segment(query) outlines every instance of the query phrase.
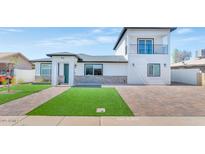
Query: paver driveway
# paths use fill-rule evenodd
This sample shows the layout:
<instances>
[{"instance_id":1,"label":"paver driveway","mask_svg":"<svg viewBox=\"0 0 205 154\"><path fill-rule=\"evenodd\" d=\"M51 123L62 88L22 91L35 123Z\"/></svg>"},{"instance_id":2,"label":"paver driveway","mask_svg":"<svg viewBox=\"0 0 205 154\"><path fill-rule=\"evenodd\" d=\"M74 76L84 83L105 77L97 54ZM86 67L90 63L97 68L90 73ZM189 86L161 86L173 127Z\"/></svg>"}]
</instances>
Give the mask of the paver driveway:
<instances>
[{"instance_id":1,"label":"paver driveway","mask_svg":"<svg viewBox=\"0 0 205 154\"><path fill-rule=\"evenodd\" d=\"M118 86L116 88L125 101L126 101L133 112L136 116L205 116L205 87L193 86Z\"/></svg>"}]
</instances>

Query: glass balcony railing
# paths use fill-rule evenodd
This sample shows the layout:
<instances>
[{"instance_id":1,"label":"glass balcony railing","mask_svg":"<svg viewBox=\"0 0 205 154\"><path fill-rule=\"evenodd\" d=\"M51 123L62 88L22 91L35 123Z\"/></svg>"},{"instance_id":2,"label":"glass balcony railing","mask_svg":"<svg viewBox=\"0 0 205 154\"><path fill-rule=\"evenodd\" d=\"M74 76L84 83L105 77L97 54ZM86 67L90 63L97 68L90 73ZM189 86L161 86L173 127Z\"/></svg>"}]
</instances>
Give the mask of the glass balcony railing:
<instances>
[{"instance_id":1,"label":"glass balcony railing","mask_svg":"<svg viewBox=\"0 0 205 154\"><path fill-rule=\"evenodd\" d=\"M131 54L168 54L168 45L164 44L153 44L153 46L146 46L142 47L144 46L137 44L130 44L128 50L129 50L128 53Z\"/></svg>"}]
</instances>

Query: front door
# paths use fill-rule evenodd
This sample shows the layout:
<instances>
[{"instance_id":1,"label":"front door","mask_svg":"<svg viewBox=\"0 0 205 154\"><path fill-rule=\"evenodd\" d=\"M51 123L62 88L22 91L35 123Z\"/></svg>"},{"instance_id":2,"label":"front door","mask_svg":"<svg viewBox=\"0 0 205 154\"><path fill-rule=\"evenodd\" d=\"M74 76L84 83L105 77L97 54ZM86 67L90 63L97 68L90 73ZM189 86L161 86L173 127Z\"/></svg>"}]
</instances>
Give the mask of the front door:
<instances>
[{"instance_id":1,"label":"front door","mask_svg":"<svg viewBox=\"0 0 205 154\"><path fill-rule=\"evenodd\" d=\"M68 85L69 81L69 64L64 64L64 83L67 83Z\"/></svg>"}]
</instances>

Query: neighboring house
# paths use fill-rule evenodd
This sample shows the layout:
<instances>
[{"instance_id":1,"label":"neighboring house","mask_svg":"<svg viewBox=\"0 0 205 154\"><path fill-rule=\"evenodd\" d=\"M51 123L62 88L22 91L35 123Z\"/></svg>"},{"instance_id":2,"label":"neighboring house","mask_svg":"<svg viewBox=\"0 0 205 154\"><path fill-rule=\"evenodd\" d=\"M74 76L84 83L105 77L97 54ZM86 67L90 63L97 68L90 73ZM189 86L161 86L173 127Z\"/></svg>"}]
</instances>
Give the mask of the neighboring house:
<instances>
[{"instance_id":1,"label":"neighboring house","mask_svg":"<svg viewBox=\"0 0 205 154\"><path fill-rule=\"evenodd\" d=\"M202 49L197 52L197 57L195 59L191 60L189 60L177 63L172 64L171 67L173 69L194 69L196 68L201 70L201 72L205 73L205 49Z\"/></svg>"},{"instance_id":2,"label":"neighboring house","mask_svg":"<svg viewBox=\"0 0 205 154\"><path fill-rule=\"evenodd\" d=\"M32 62L35 64L36 74L36 78L40 78L51 79L52 85L65 84L71 85L82 84L170 84L171 81L170 76L170 33L177 28L165 27L125 27L122 31L115 45L114 44L115 55L111 56L94 56L83 54L77 54L66 52L60 52L46 55L51 58L33 60Z\"/></svg>"},{"instance_id":3,"label":"neighboring house","mask_svg":"<svg viewBox=\"0 0 205 154\"><path fill-rule=\"evenodd\" d=\"M13 65L15 69L28 70L32 69L32 64L25 56L18 52L0 52L0 75L6 75L7 68L8 64L11 65ZM14 71L12 68L11 72L13 73Z\"/></svg>"},{"instance_id":4,"label":"neighboring house","mask_svg":"<svg viewBox=\"0 0 205 154\"><path fill-rule=\"evenodd\" d=\"M205 49L204 49L197 51L197 56L196 58L192 60L188 60L181 62L172 64L171 67L171 72L172 82L177 82L189 84L196 85L205 85Z\"/></svg>"},{"instance_id":5,"label":"neighboring house","mask_svg":"<svg viewBox=\"0 0 205 154\"><path fill-rule=\"evenodd\" d=\"M11 77L8 78L12 79L15 75L15 77L17 83L22 82L30 82L34 81L34 72L32 69L32 64L25 56L18 52L0 52L0 84L1 84L7 79L8 75L8 72Z\"/></svg>"},{"instance_id":6,"label":"neighboring house","mask_svg":"<svg viewBox=\"0 0 205 154\"><path fill-rule=\"evenodd\" d=\"M191 69L196 68L200 69L204 74L205 72L205 58L196 58L196 59L184 61L183 62L175 63L171 65L171 69L183 69L181 68L186 69Z\"/></svg>"}]
</instances>

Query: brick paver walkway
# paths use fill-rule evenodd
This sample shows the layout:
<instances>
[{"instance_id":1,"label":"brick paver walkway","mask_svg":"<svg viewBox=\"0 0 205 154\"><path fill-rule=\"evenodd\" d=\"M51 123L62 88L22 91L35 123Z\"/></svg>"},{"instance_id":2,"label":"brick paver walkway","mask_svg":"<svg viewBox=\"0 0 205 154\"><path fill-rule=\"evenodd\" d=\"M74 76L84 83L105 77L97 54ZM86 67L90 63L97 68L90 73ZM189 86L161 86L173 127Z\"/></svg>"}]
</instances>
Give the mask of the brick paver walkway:
<instances>
[{"instance_id":1,"label":"brick paver walkway","mask_svg":"<svg viewBox=\"0 0 205 154\"><path fill-rule=\"evenodd\" d=\"M116 88L120 94L127 103L136 116L205 116L205 87L195 86L116 86Z\"/></svg>"},{"instance_id":2,"label":"brick paver walkway","mask_svg":"<svg viewBox=\"0 0 205 154\"><path fill-rule=\"evenodd\" d=\"M41 91L40 92L29 95L22 98L17 99L7 103L0 105L0 116L19 116L24 115L35 108L49 100L54 97L60 94L68 89L68 87L52 87Z\"/></svg>"}]
</instances>

